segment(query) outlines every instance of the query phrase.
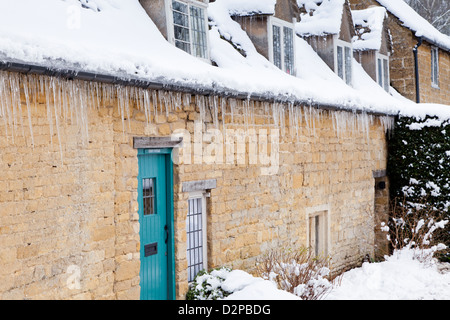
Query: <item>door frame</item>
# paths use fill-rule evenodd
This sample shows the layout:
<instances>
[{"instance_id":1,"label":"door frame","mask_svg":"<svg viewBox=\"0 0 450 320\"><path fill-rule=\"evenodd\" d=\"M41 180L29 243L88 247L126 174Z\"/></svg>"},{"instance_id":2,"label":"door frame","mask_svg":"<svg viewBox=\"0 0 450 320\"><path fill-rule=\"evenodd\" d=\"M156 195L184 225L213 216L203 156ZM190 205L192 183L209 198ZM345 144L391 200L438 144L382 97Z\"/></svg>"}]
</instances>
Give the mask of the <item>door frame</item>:
<instances>
[{"instance_id":1,"label":"door frame","mask_svg":"<svg viewBox=\"0 0 450 320\"><path fill-rule=\"evenodd\" d=\"M168 233L168 242L167 247L168 251L167 260L167 269L168 300L175 300L176 293L175 280L175 255L174 232L174 225L173 184L173 171L172 156L173 148L138 148L138 162L140 156L151 155L164 155L166 164L166 209ZM141 242L140 247L140 254L144 248ZM139 208L140 213L141 208ZM140 218L141 214L139 213Z\"/></svg>"}]
</instances>

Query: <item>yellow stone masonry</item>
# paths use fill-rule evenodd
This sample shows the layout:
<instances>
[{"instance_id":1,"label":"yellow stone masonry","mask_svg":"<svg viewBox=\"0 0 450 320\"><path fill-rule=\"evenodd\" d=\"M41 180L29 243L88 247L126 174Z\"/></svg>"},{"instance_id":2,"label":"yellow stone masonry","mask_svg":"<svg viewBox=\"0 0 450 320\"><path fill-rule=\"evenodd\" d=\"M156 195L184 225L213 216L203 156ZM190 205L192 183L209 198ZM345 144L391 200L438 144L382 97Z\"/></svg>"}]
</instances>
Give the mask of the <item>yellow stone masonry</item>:
<instances>
[{"instance_id":1,"label":"yellow stone masonry","mask_svg":"<svg viewBox=\"0 0 450 320\"><path fill-rule=\"evenodd\" d=\"M267 106L262 103L241 104L231 113L232 105L228 104L224 115L219 107L218 122L214 123L213 109L206 108L205 116L193 96L190 102L149 117L132 102L123 119L117 102L87 109L88 138L84 138L79 124L69 118L52 119L52 127L49 123L48 105L52 111L55 104L41 95L28 108L22 91L23 126L16 126L14 134L0 115L0 286L0 299L139 299L140 291L139 281L140 251L137 187L138 165L137 150L133 148L133 136L167 136L185 129L194 141L196 122L203 130L203 150L214 150L215 146L205 133L214 128L223 135L225 129L260 133L260 129L267 130L269 160L278 160L273 172L267 171L268 165L262 165L260 159L255 164L253 151L247 142L244 150L233 150L233 163L226 161L215 163L195 162L202 155L192 147L192 164L185 163L186 143L180 153L180 163L174 165L175 266L177 298L183 300L188 289L186 251L186 223L188 194L181 191L183 182L210 179L215 179L218 184L207 199L207 238L209 268L227 266L252 272L258 259L268 250L276 248L299 248L307 245L307 215L325 208L329 217L329 253L336 271L358 264L366 254L374 255L374 217L375 195L373 171L386 169L387 147L383 122L376 116L364 116L371 121L365 130L358 130L358 117L351 113L303 109L303 120L294 127L287 111L276 120L267 111ZM337 113L346 119L354 119L355 126L337 128L334 119ZM253 108L250 124L243 109ZM31 112L32 137L28 125L27 111ZM285 124L281 129L274 125L275 120ZM271 130L279 135L271 142Z\"/></svg>"}]
</instances>

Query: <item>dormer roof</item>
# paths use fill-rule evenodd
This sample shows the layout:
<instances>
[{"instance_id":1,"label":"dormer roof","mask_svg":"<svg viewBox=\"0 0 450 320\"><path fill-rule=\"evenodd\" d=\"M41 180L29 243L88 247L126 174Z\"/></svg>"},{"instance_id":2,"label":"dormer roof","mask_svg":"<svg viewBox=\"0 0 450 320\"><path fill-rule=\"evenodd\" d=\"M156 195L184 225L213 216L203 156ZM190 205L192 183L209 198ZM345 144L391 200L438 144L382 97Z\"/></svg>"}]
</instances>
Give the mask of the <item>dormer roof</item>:
<instances>
[{"instance_id":1,"label":"dormer roof","mask_svg":"<svg viewBox=\"0 0 450 320\"><path fill-rule=\"evenodd\" d=\"M390 35L385 23L387 17L387 13L384 7L373 6L363 10L352 10L352 14L354 25L355 25L356 35L353 40L353 49L358 51L371 50L381 51L383 45L387 45L387 51L391 53L392 44Z\"/></svg>"},{"instance_id":2,"label":"dormer roof","mask_svg":"<svg viewBox=\"0 0 450 320\"><path fill-rule=\"evenodd\" d=\"M297 23L296 30L297 34L304 36L321 36L333 34L341 34L343 24L346 20L349 25L350 35L353 36L354 32L352 18L349 5L347 0L297 0L297 3L300 9L301 15L300 23Z\"/></svg>"}]
</instances>

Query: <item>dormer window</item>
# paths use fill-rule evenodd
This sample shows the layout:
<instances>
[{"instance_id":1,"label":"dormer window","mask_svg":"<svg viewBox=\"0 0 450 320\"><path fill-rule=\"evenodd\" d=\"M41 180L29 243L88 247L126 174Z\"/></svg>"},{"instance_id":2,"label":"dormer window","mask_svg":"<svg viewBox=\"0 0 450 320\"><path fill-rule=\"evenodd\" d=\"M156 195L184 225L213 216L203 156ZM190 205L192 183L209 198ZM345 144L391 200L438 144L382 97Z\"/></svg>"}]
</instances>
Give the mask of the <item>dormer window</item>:
<instances>
[{"instance_id":1,"label":"dormer window","mask_svg":"<svg viewBox=\"0 0 450 320\"><path fill-rule=\"evenodd\" d=\"M207 32L208 28L207 23L206 6L203 2L195 1L184 1L172 0L170 7L172 14L173 30L168 30L173 32L173 36L172 39L175 46L184 51L191 54L196 57L209 60L208 47L208 41Z\"/></svg>"},{"instance_id":2,"label":"dormer window","mask_svg":"<svg viewBox=\"0 0 450 320\"><path fill-rule=\"evenodd\" d=\"M341 79L343 79L348 85L352 85L352 67L353 51L350 43L337 39L335 41L335 71Z\"/></svg>"},{"instance_id":3,"label":"dormer window","mask_svg":"<svg viewBox=\"0 0 450 320\"><path fill-rule=\"evenodd\" d=\"M271 61L280 69L291 75L295 75L295 66L294 43L294 26L293 24L271 16L271 22L269 26L269 46L271 43L271 48L269 57Z\"/></svg>"},{"instance_id":4,"label":"dormer window","mask_svg":"<svg viewBox=\"0 0 450 320\"><path fill-rule=\"evenodd\" d=\"M171 44L184 51L209 63L210 61L208 31L208 18L207 11L209 0L139 0L144 9L155 24L160 32Z\"/></svg>"},{"instance_id":5,"label":"dormer window","mask_svg":"<svg viewBox=\"0 0 450 320\"><path fill-rule=\"evenodd\" d=\"M380 86L387 92L389 92L390 83L389 68L389 60L388 56L377 53L377 81Z\"/></svg>"}]
</instances>

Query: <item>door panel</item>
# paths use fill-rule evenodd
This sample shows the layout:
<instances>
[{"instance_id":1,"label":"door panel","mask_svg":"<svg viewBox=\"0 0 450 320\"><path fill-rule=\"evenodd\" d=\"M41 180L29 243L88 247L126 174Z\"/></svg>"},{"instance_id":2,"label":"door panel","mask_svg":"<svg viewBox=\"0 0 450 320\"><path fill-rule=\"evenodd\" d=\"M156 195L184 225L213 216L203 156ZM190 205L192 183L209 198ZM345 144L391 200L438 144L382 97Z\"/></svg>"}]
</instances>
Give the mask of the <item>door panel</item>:
<instances>
[{"instance_id":1,"label":"door panel","mask_svg":"<svg viewBox=\"0 0 450 320\"><path fill-rule=\"evenodd\" d=\"M167 226L167 191L166 156L162 154L140 154L139 159L138 195L139 207L141 250L140 248L141 266L140 274L141 280L141 299L146 300L163 300L168 299L168 238L169 234Z\"/></svg>"}]
</instances>

